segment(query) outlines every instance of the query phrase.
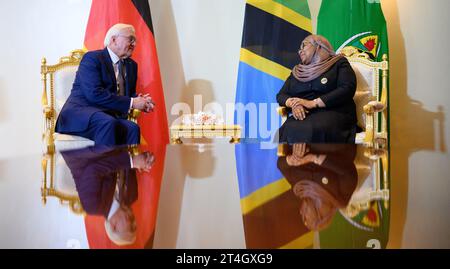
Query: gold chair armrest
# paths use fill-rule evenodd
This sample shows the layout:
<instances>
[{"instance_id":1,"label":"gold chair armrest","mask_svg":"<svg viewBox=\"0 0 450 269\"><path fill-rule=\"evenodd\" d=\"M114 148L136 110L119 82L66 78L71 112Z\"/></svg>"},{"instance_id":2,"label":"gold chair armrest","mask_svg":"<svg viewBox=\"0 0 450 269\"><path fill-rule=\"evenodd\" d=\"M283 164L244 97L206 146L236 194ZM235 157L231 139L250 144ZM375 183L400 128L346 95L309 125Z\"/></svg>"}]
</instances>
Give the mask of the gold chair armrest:
<instances>
[{"instance_id":1,"label":"gold chair armrest","mask_svg":"<svg viewBox=\"0 0 450 269\"><path fill-rule=\"evenodd\" d=\"M137 119L140 115L141 114L141 110L136 109L132 109L129 114L128 116L128 120L133 121L131 122L137 123Z\"/></svg>"},{"instance_id":2,"label":"gold chair armrest","mask_svg":"<svg viewBox=\"0 0 450 269\"><path fill-rule=\"evenodd\" d=\"M285 117L288 115L288 108L284 106L281 106L277 108L277 112L280 116Z\"/></svg>"},{"instance_id":3,"label":"gold chair armrest","mask_svg":"<svg viewBox=\"0 0 450 269\"><path fill-rule=\"evenodd\" d=\"M285 157L289 146L287 145L289 144L279 144L277 150L277 156L280 157Z\"/></svg>"},{"instance_id":4,"label":"gold chair armrest","mask_svg":"<svg viewBox=\"0 0 450 269\"><path fill-rule=\"evenodd\" d=\"M53 118L55 114L53 109L49 106L44 106L43 111L43 113L46 119L51 119Z\"/></svg>"},{"instance_id":5,"label":"gold chair armrest","mask_svg":"<svg viewBox=\"0 0 450 269\"><path fill-rule=\"evenodd\" d=\"M364 107L364 112L367 113L371 113L382 112L386 107L386 105L381 102L377 101L371 101L366 105Z\"/></svg>"},{"instance_id":6,"label":"gold chair armrest","mask_svg":"<svg viewBox=\"0 0 450 269\"><path fill-rule=\"evenodd\" d=\"M367 115L366 120L365 133L365 137L364 141L367 145L371 146L373 145L374 135L374 107L368 104L363 107L363 109L365 114Z\"/></svg>"}]
</instances>

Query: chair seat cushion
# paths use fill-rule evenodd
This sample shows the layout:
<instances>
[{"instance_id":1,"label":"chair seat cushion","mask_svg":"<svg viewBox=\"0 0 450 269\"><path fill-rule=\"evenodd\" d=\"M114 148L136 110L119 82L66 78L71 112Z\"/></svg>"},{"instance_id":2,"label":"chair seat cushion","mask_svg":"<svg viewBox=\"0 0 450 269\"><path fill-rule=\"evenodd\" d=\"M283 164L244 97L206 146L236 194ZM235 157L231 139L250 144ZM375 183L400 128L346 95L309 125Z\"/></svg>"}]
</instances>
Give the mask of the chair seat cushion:
<instances>
[{"instance_id":1,"label":"chair seat cushion","mask_svg":"<svg viewBox=\"0 0 450 269\"><path fill-rule=\"evenodd\" d=\"M53 136L55 143L55 148L59 151L77 149L95 145L94 141L88 139L83 137L71 135L56 133L55 132Z\"/></svg>"},{"instance_id":2,"label":"chair seat cushion","mask_svg":"<svg viewBox=\"0 0 450 269\"><path fill-rule=\"evenodd\" d=\"M54 133L53 136L54 140L62 141L66 142L67 141L93 141L86 138L78 136L65 134L58 133Z\"/></svg>"},{"instance_id":3,"label":"chair seat cushion","mask_svg":"<svg viewBox=\"0 0 450 269\"><path fill-rule=\"evenodd\" d=\"M355 137L355 144L364 144L365 136L365 132L359 132L361 133L357 133Z\"/></svg>"}]
</instances>

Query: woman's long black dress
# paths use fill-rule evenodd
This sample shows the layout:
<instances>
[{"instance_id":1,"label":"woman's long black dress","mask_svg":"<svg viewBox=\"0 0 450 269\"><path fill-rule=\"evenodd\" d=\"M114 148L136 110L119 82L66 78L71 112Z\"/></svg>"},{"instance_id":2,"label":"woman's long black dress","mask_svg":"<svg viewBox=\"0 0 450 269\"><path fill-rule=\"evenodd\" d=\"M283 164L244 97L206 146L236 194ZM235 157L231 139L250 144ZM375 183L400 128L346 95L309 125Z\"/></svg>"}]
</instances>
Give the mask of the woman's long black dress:
<instances>
[{"instance_id":1,"label":"woman's long black dress","mask_svg":"<svg viewBox=\"0 0 450 269\"><path fill-rule=\"evenodd\" d=\"M356 107L353 99L356 89L356 76L350 64L346 58L342 58L337 62L326 72L316 79L309 82L300 82L291 74L280 91L277 95L277 100L280 106L285 106L286 100L292 97L298 97L303 99L312 100L320 97L327 107L324 108L317 108L311 109L304 120L296 120L291 114L279 130L280 140L281 143L354 143L357 127Z\"/></svg>"}]
</instances>

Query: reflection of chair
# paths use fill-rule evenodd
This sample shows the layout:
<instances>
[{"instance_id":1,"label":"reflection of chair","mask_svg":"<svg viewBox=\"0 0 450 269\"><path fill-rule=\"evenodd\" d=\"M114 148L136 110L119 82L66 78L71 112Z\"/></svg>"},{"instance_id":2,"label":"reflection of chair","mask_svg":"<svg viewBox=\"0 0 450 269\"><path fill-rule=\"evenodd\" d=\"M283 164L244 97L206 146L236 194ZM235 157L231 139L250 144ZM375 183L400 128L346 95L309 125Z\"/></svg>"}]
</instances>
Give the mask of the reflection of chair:
<instances>
[{"instance_id":1,"label":"reflection of chair","mask_svg":"<svg viewBox=\"0 0 450 269\"><path fill-rule=\"evenodd\" d=\"M68 205L72 213L85 215L86 214L81 203L72 173L60 152L48 152L42 156L42 181L41 194L42 202L46 205L48 197L55 197L64 205ZM128 146L128 152L132 155L138 155L142 153L139 148L135 146Z\"/></svg>"},{"instance_id":2,"label":"reflection of chair","mask_svg":"<svg viewBox=\"0 0 450 269\"><path fill-rule=\"evenodd\" d=\"M85 51L81 50L73 50L69 56L62 57L56 65L47 65L47 62L45 58L42 59L41 68L41 78L43 82L43 93L41 102L42 102L44 117L44 130L43 137L46 143L46 152L53 152L56 146L59 150L64 149L70 149L93 145L95 143L88 139L81 137L56 133L54 132L56 120L65 102L70 94L77 70ZM135 121L140 112L137 110L133 110L128 119Z\"/></svg>"},{"instance_id":3,"label":"reflection of chair","mask_svg":"<svg viewBox=\"0 0 450 269\"><path fill-rule=\"evenodd\" d=\"M366 53L360 53L356 48L350 47L346 47L341 51L347 58L355 71L357 79L357 88L354 99L357 109L358 126L362 128L364 132L357 134L355 142L359 144L364 143L371 145L376 142L386 144L388 136L387 133L387 98L388 66L387 55L383 55L383 62L373 62ZM283 118L283 122L286 120L288 112L287 107L279 107L278 112ZM380 76L382 81L380 90Z\"/></svg>"},{"instance_id":4,"label":"reflection of chair","mask_svg":"<svg viewBox=\"0 0 450 269\"><path fill-rule=\"evenodd\" d=\"M376 149L364 147L358 147L357 155L355 159L355 163L358 174L358 184L354 192L346 209L341 211L345 218L353 218L363 211L369 210L372 202L377 201L383 201L384 208L388 210L388 202L390 198L388 171L388 152L382 149Z\"/></svg>"},{"instance_id":5,"label":"reflection of chair","mask_svg":"<svg viewBox=\"0 0 450 269\"><path fill-rule=\"evenodd\" d=\"M383 201L385 209L388 209L389 193L389 178L388 153L386 150L378 148L378 144L376 144L375 148L362 145L358 145L357 152L354 162L358 175L358 184L346 208L340 211L345 217L351 219L363 211L368 210L372 202L377 201ZM288 151L289 145L285 144L279 144L278 149L277 156L285 156Z\"/></svg>"},{"instance_id":6,"label":"reflection of chair","mask_svg":"<svg viewBox=\"0 0 450 269\"><path fill-rule=\"evenodd\" d=\"M77 214L84 214L84 211L80 201L72 175L60 153L52 153L50 154L45 154L42 159L42 164L43 180L41 190L41 195L43 203L46 204L47 200L47 197L54 197L58 198L61 204L66 204L70 207L71 211Z\"/></svg>"}]
</instances>

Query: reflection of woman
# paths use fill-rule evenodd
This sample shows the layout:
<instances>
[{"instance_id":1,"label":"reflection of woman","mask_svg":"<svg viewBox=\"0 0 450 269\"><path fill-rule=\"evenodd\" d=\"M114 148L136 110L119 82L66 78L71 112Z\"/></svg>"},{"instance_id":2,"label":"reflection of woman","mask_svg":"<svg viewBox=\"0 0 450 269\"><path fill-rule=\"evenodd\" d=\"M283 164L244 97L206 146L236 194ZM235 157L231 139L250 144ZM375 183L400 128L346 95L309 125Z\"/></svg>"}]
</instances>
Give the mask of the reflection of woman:
<instances>
[{"instance_id":1,"label":"reflection of woman","mask_svg":"<svg viewBox=\"0 0 450 269\"><path fill-rule=\"evenodd\" d=\"M278 160L278 168L293 187L293 192L300 200L300 213L306 227L311 230L321 230L327 227L331 222L337 210L346 207L355 189L357 182L357 174L355 166L353 162L356 154L356 145L322 145L318 144L312 145L300 144L292 145L292 153L288 153L288 157L280 157Z\"/></svg>"},{"instance_id":2,"label":"reflection of woman","mask_svg":"<svg viewBox=\"0 0 450 269\"><path fill-rule=\"evenodd\" d=\"M303 142L330 142L353 143L356 135L356 110L353 98L356 88L356 76L347 59L342 55L336 55L327 39L321 36L310 35L302 42L299 52L301 63L294 67L291 74L277 96L278 103L291 109L292 114L280 129L280 142L294 143Z\"/></svg>"}]
</instances>

